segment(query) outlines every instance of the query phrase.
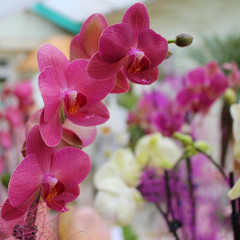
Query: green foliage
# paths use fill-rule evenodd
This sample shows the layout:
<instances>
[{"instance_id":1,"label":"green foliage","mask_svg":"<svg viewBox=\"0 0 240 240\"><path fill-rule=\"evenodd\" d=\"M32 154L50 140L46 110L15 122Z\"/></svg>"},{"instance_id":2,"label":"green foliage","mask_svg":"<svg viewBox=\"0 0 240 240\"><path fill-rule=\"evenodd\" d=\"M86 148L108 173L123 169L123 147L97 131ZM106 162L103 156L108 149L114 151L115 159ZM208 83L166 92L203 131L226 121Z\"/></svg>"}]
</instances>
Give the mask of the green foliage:
<instances>
[{"instance_id":1,"label":"green foliage","mask_svg":"<svg viewBox=\"0 0 240 240\"><path fill-rule=\"evenodd\" d=\"M1 177L1 182L3 186L4 186L7 190L8 186L11 176L11 174L9 173L4 173Z\"/></svg>"},{"instance_id":2,"label":"green foliage","mask_svg":"<svg viewBox=\"0 0 240 240\"><path fill-rule=\"evenodd\" d=\"M130 91L124 94L119 95L118 98L118 104L123 107L127 109L128 110L134 109L136 107L139 97L138 97L135 95Z\"/></svg>"},{"instance_id":3,"label":"green foliage","mask_svg":"<svg viewBox=\"0 0 240 240\"><path fill-rule=\"evenodd\" d=\"M189 49L190 53L190 57L198 63L202 65L203 65L210 61L211 60L215 60L220 64L222 64L226 62L231 62L235 61L239 68L240 66L240 35L232 34L224 38L221 38L218 36L207 37L203 38L202 45L197 48L193 48Z\"/></svg>"},{"instance_id":4,"label":"green foliage","mask_svg":"<svg viewBox=\"0 0 240 240\"><path fill-rule=\"evenodd\" d=\"M146 134L146 133L140 126L136 125L131 125L128 129L128 130L130 134L130 139L129 144L132 149L134 149L136 144L138 140Z\"/></svg>"},{"instance_id":5,"label":"green foliage","mask_svg":"<svg viewBox=\"0 0 240 240\"><path fill-rule=\"evenodd\" d=\"M124 238L124 240L137 240L138 238L135 232L131 226L122 226L122 230Z\"/></svg>"}]
</instances>

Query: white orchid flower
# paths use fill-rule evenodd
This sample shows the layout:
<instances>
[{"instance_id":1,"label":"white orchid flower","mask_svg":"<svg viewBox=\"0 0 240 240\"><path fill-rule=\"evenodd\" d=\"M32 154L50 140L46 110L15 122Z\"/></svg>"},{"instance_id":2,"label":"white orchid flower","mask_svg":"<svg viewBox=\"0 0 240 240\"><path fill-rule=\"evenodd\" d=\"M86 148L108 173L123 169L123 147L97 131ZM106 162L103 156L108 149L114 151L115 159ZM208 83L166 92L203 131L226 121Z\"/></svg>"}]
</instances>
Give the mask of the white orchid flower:
<instances>
[{"instance_id":1,"label":"white orchid flower","mask_svg":"<svg viewBox=\"0 0 240 240\"><path fill-rule=\"evenodd\" d=\"M114 177L110 177L106 179L105 178L104 183L97 189L99 190L95 198L95 207L98 209L99 213L108 219L121 225L126 225L130 223L133 219L139 206L142 201L141 195L137 189L128 187L123 181L122 179Z\"/></svg>"},{"instance_id":2,"label":"white orchid flower","mask_svg":"<svg viewBox=\"0 0 240 240\"><path fill-rule=\"evenodd\" d=\"M124 149L120 149L115 152L112 156L109 161L99 168L95 174L94 179L95 186L98 188L104 185L104 181L110 177L114 177L121 178L128 186L133 187L137 186L138 185L141 172L140 166L139 166L133 153L130 148L126 148Z\"/></svg>"},{"instance_id":3,"label":"white orchid flower","mask_svg":"<svg viewBox=\"0 0 240 240\"><path fill-rule=\"evenodd\" d=\"M182 151L180 147L171 139L167 137L163 137L160 133L155 133L153 134L147 135L141 138L137 143L135 150L136 155L139 163L142 167L149 166L166 169L171 169L178 160L182 155Z\"/></svg>"},{"instance_id":4,"label":"white orchid flower","mask_svg":"<svg viewBox=\"0 0 240 240\"><path fill-rule=\"evenodd\" d=\"M236 199L240 197L240 177L231 189L230 189L228 193L228 197L232 200Z\"/></svg>"},{"instance_id":5,"label":"white orchid flower","mask_svg":"<svg viewBox=\"0 0 240 240\"><path fill-rule=\"evenodd\" d=\"M233 121L233 129L234 147L234 159L240 162L240 104L234 104L230 106L230 111Z\"/></svg>"}]
</instances>

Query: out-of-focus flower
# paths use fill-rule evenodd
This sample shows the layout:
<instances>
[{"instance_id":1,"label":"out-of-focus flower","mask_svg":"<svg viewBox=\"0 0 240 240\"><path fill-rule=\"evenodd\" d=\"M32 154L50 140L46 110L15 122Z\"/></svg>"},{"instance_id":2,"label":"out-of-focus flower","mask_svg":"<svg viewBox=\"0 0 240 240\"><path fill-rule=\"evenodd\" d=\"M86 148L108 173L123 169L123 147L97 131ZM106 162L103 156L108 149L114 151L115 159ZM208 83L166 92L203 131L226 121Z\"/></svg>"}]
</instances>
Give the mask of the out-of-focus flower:
<instances>
[{"instance_id":1,"label":"out-of-focus flower","mask_svg":"<svg viewBox=\"0 0 240 240\"><path fill-rule=\"evenodd\" d=\"M1 130L0 131L0 147L4 147L2 148L7 149L11 148L12 144L12 138L10 133L9 132L9 131L3 129Z\"/></svg>"},{"instance_id":2,"label":"out-of-focus flower","mask_svg":"<svg viewBox=\"0 0 240 240\"><path fill-rule=\"evenodd\" d=\"M230 74L228 76L228 82L229 86L234 87L238 87L240 84L240 70L238 68L237 64L234 62L230 63L227 63L223 64L223 68L230 71Z\"/></svg>"},{"instance_id":3,"label":"out-of-focus flower","mask_svg":"<svg viewBox=\"0 0 240 240\"><path fill-rule=\"evenodd\" d=\"M90 59L97 51L98 53L99 40L101 35L104 30L108 25L107 21L103 15L99 14L92 14L83 24L80 33L75 36L72 40L70 48L70 60L72 61L78 59ZM124 74L121 70L115 75L116 80L115 85L111 92L112 93L122 93L128 91L130 87L128 82Z\"/></svg>"},{"instance_id":4,"label":"out-of-focus flower","mask_svg":"<svg viewBox=\"0 0 240 240\"><path fill-rule=\"evenodd\" d=\"M56 146L60 140L62 135L62 125L59 113L61 106L63 105L64 113L69 120L78 125L85 126L94 126L105 122L109 117L109 113L105 105L100 101L112 90L114 83L114 79L108 79L105 81L96 81L90 78L86 72L87 60L76 60L70 63L60 50L49 44L45 44L40 47L38 54L38 63L41 72L39 76L39 86L44 102L45 107L40 120L40 128L41 134L45 142L50 146Z\"/></svg>"},{"instance_id":5,"label":"out-of-focus flower","mask_svg":"<svg viewBox=\"0 0 240 240\"><path fill-rule=\"evenodd\" d=\"M143 167L154 167L162 169L171 169L174 165L180 158L182 155L182 151L180 147L171 139L167 137L163 137L160 133L156 133L148 135L147 135L143 137L138 141L136 146L135 151L139 164Z\"/></svg>"},{"instance_id":6,"label":"out-of-focus flower","mask_svg":"<svg viewBox=\"0 0 240 240\"><path fill-rule=\"evenodd\" d=\"M31 81L25 81L21 82L18 82L15 87L14 89L14 93L17 98L18 98L19 102L19 107L24 110L26 111L29 107L33 106L34 102L33 97L33 91L31 83Z\"/></svg>"},{"instance_id":7,"label":"out-of-focus flower","mask_svg":"<svg viewBox=\"0 0 240 240\"><path fill-rule=\"evenodd\" d=\"M239 178L234 185L230 190L228 193L228 197L232 200L236 199L240 197L240 178Z\"/></svg>"},{"instance_id":8,"label":"out-of-focus flower","mask_svg":"<svg viewBox=\"0 0 240 240\"><path fill-rule=\"evenodd\" d=\"M232 132L233 130L234 146L234 159L240 162L240 104L232 104L230 108L230 113L232 117L233 121L233 127Z\"/></svg>"},{"instance_id":9,"label":"out-of-focus flower","mask_svg":"<svg viewBox=\"0 0 240 240\"><path fill-rule=\"evenodd\" d=\"M141 175L141 169L133 153L130 149L120 149L115 152L114 153L109 161L99 168L94 177L95 186L101 188L105 181L108 181L108 179L113 177L116 178L120 178L125 182L127 186L134 187L139 183L140 173Z\"/></svg>"},{"instance_id":10,"label":"out-of-focus flower","mask_svg":"<svg viewBox=\"0 0 240 240\"><path fill-rule=\"evenodd\" d=\"M104 180L104 184L98 184L98 192L95 199L95 206L101 214L111 221L119 223L121 225L126 225L130 223L133 219L139 206L142 201L141 195L137 189L127 186L122 179L115 177L110 177Z\"/></svg>"},{"instance_id":11,"label":"out-of-focus flower","mask_svg":"<svg viewBox=\"0 0 240 240\"><path fill-rule=\"evenodd\" d=\"M184 122L184 113L180 113L176 108L173 101L169 99L169 98L159 91L155 90L151 92L142 94L144 96L140 98L138 104L137 109L130 112L128 121L130 125L135 124L139 125L140 127L148 133L159 131L165 136L172 136L173 133L180 130Z\"/></svg>"},{"instance_id":12,"label":"out-of-focus flower","mask_svg":"<svg viewBox=\"0 0 240 240\"><path fill-rule=\"evenodd\" d=\"M70 147L66 147L58 150L54 147L48 147L43 141L40 134L39 127L35 125L28 135L26 143L26 156L22 162L18 166L13 173L11 177L8 190L9 198L3 207L2 212L4 211L4 215L8 218L8 212L13 214L14 219L14 212L13 210L18 208L25 209L21 206L31 204L31 200L39 190L42 197L49 207L57 211L66 211L66 204L76 199L79 194L79 188L78 184L83 181L90 171L91 163L88 155L79 149ZM20 213L16 212L16 217L18 217ZM25 213L21 210L22 214Z\"/></svg>"},{"instance_id":13,"label":"out-of-focus flower","mask_svg":"<svg viewBox=\"0 0 240 240\"><path fill-rule=\"evenodd\" d=\"M119 70L123 68L125 76L132 82L140 84L150 84L157 80L159 75L158 66L166 57L168 50L168 43L163 37L149 28L149 16L145 5L141 3L136 3L127 10L123 18L122 23L113 25L106 28L103 32L99 41L99 50L90 60L87 71L91 77L98 79L104 79L115 75Z\"/></svg>"},{"instance_id":14,"label":"out-of-focus flower","mask_svg":"<svg viewBox=\"0 0 240 240\"><path fill-rule=\"evenodd\" d=\"M206 113L215 100L221 96L224 92L228 86L227 82L227 78L221 70L216 62L209 62L206 66L200 67L190 71L186 77L186 86L178 94L176 99L181 112L182 111L189 111Z\"/></svg>"},{"instance_id":15,"label":"out-of-focus flower","mask_svg":"<svg viewBox=\"0 0 240 240\"><path fill-rule=\"evenodd\" d=\"M111 239L110 235L110 231L105 221L93 208L89 207L74 207L74 205L71 205L70 210L60 215L59 223L59 227L58 231L61 239L69 239L74 240L85 239L84 237L86 234L86 239L101 240L109 240Z\"/></svg>"}]
</instances>

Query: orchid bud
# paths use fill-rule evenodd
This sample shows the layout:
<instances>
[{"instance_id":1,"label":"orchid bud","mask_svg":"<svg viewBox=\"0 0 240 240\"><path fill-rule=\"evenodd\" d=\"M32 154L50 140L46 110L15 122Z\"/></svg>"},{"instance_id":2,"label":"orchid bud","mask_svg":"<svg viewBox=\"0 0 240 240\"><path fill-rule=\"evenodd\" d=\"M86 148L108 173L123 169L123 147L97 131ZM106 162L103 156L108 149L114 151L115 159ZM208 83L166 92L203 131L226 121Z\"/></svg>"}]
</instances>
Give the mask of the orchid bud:
<instances>
[{"instance_id":1,"label":"orchid bud","mask_svg":"<svg viewBox=\"0 0 240 240\"><path fill-rule=\"evenodd\" d=\"M178 132L175 132L173 135L173 137L181 142L182 144L186 146L187 145L191 145L193 144L193 140L192 137L186 134L182 134Z\"/></svg>"},{"instance_id":2,"label":"orchid bud","mask_svg":"<svg viewBox=\"0 0 240 240\"><path fill-rule=\"evenodd\" d=\"M193 37L191 35L187 34L179 34L176 38L176 45L180 47L185 47L191 45L192 41L193 41Z\"/></svg>"},{"instance_id":3,"label":"orchid bud","mask_svg":"<svg viewBox=\"0 0 240 240\"><path fill-rule=\"evenodd\" d=\"M236 102L237 99L236 94L232 88L227 88L225 92L224 93L224 99L227 103L227 104L231 105Z\"/></svg>"},{"instance_id":4,"label":"orchid bud","mask_svg":"<svg viewBox=\"0 0 240 240\"><path fill-rule=\"evenodd\" d=\"M195 148L198 150L199 150L204 153L208 153L211 149L208 144L207 142L200 140L198 142L197 140L194 144Z\"/></svg>"}]
</instances>

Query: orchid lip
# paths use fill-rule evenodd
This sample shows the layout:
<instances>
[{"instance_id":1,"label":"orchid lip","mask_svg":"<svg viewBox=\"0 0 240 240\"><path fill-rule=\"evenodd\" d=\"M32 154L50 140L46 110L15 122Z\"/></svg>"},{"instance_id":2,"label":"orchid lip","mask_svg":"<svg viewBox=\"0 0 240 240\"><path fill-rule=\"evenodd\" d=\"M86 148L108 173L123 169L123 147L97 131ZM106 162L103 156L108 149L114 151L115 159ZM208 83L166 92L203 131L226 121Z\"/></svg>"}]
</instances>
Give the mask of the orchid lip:
<instances>
[{"instance_id":1,"label":"orchid lip","mask_svg":"<svg viewBox=\"0 0 240 240\"><path fill-rule=\"evenodd\" d=\"M144 52L139 50L135 48L133 48L129 51L129 55L133 55L139 60L141 60L144 56L145 55Z\"/></svg>"},{"instance_id":2,"label":"orchid lip","mask_svg":"<svg viewBox=\"0 0 240 240\"><path fill-rule=\"evenodd\" d=\"M53 187L58 183L58 179L57 179L53 177L49 174L46 174L43 179L44 184L45 183L47 183L52 187Z\"/></svg>"}]
</instances>

